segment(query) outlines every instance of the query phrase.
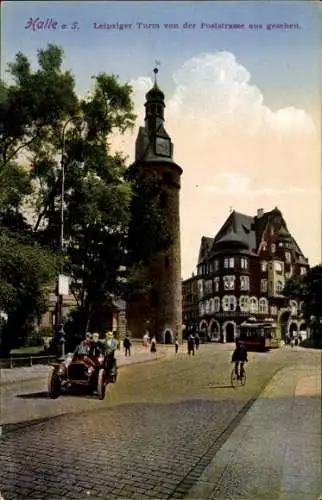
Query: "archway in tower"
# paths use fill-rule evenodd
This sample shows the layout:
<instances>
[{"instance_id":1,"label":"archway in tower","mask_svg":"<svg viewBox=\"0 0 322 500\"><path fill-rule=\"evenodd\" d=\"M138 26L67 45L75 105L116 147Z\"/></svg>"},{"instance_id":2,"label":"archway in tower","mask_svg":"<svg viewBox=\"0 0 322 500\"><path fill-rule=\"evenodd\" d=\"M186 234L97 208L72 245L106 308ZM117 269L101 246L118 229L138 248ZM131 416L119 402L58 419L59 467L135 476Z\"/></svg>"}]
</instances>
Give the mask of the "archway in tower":
<instances>
[{"instance_id":1,"label":"archway in tower","mask_svg":"<svg viewBox=\"0 0 322 500\"><path fill-rule=\"evenodd\" d=\"M284 341L285 340L288 333L288 324L290 316L290 311L286 311L281 314L279 322L280 322L281 332L281 337Z\"/></svg>"},{"instance_id":2,"label":"archway in tower","mask_svg":"<svg viewBox=\"0 0 322 500\"><path fill-rule=\"evenodd\" d=\"M229 322L226 326L226 342L229 343L234 342L235 340L235 326L233 323Z\"/></svg>"},{"instance_id":3,"label":"archway in tower","mask_svg":"<svg viewBox=\"0 0 322 500\"><path fill-rule=\"evenodd\" d=\"M172 344L173 342L173 335L171 330L167 329L166 331L165 329L164 338L164 343L167 344Z\"/></svg>"}]
</instances>

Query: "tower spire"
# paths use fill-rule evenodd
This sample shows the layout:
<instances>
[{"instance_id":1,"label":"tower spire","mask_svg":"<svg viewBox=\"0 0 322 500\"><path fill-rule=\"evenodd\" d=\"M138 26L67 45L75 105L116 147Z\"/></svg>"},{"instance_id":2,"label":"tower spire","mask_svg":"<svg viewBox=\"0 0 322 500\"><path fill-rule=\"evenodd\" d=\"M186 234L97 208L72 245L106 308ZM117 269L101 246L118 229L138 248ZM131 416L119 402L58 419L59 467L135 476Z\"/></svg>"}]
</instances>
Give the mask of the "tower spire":
<instances>
[{"instance_id":1,"label":"tower spire","mask_svg":"<svg viewBox=\"0 0 322 500\"><path fill-rule=\"evenodd\" d=\"M157 75L159 71L157 67L155 67L153 71L154 73L154 86L157 86Z\"/></svg>"},{"instance_id":2,"label":"tower spire","mask_svg":"<svg viewBox=\"0 0 322 500\"><path fill-rule=\"evenodd\" d=\"M160 61L155 61L155 66L153 70L154 74L154 85L146 95L146 101L145 105L146 111L145 121L151 131L155 130L160 123L164 121L164 110L165 106L164 99L165 96L158 86L157 81L157 75L159 71L158 66L160 66Z\"/></svg>"}]
</instances>

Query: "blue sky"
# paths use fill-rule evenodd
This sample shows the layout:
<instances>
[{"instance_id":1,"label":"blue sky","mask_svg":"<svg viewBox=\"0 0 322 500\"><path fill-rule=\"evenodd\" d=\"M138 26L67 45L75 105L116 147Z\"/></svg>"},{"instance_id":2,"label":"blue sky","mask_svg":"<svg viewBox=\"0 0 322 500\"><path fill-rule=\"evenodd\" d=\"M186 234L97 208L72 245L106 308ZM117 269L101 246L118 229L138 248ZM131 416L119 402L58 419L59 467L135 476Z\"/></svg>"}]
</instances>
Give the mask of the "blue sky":
<instances>
[{"instance_id":1,"label":"blue sky","mask_svg":"<svg viewBox=\"0 0 322 500\"><path fill-rule=\"evenodd\" d=\"M171 77L174 69L178 67L188 58L199 53L220 50L230 51L251 73L253 83L259 87L272 107L279 107L281 99L284 105L293 105L295 101L302 107L307 108L318 92L318 47L321 40L319 28L319 2L227 2L74 2L62 1L58 2L3 2L2 29L2 77L6 62L10 61L19 49L34 58L37 49L51 42L61 45L66 51L66 65L76 74L78 89L82 92L88 87L91 75L100 71L113 72L125 80L150 75L155 59L162 62L162 79L165 83L165 91L171 90ZM253 23L300 23L301 30L242 30L200 30L200 22ZM118 31L94 30L93 23L135 23L140 21L147 23L196 23L195 30L137 29ZM34 31L24 28L29 17L42 19L51 18L59 22L56 31ZM76 21L79 31L68 30L62 31L59 27L64 23L69 25Z\"/></svg>"}]
</instances>

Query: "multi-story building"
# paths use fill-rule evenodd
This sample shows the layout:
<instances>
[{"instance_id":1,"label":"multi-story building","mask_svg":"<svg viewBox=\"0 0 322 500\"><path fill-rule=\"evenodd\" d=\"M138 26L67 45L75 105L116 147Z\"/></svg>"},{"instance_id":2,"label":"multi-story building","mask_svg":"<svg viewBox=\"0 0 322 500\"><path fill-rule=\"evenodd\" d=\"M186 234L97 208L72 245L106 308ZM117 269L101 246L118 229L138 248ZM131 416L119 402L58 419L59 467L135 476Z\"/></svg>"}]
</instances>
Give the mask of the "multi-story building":
<instances>
[{"instance_id":1,"label":"multi-story building","mask_svg":"<svg viewBox=\"0 0 322 500\"><path fill-rule=\"evenodd\" d=\"M305 274L309 268L308 261L290 233L280 211L277 207L266 213L260 208L255 217L246 215L233 211L229 216L222 227L214 238L202 237L197 269L199 304L199 331L224 342L232 342L238 334L240 324L251 316L259 319L269 319L280 325L283 339L288 334L307 328L301 316L301 302L294 300L289 300L282 295L286 280L293 276Z\"/></svg>"},{"instance_id":2,"label":"multi-story building","mask_svg":"<svg viewBox=\"0 0 322 500\"><path fill-rule=\"evenodd\" d=\"M199 309L198 286L198 277L192 274L192 276L186 280L182 281L182 309L184 332L184 337L187 337L190 331L196 331L198 327L199 323Z\"/></svg>"}]
</instances>

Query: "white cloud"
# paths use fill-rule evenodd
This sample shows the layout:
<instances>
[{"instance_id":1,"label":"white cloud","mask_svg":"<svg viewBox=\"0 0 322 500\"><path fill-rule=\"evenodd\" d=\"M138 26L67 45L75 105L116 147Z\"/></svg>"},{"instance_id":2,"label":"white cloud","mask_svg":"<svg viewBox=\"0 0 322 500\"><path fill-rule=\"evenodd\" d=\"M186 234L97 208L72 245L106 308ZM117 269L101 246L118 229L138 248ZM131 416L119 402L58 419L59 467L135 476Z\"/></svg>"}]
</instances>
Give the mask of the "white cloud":
<instances>
[{"instance_id":1,"label":"white cloud","mask_svg":"<svg viewBox=\"0 0 322 500\"><path fill-rule=\"evenodd\" d=\"M214 193L218 195L227 195L234 196L238 198L243 197L251 197L251 198L264 196L289 195L298 195L318 193L317 189L309 188L308 189L296 186L286 186L283 188L265 187L257 189L252 185L252 179L232 172L225 173L221 173L216 176L219 182L215 185L205 186L205 192L210 193Z\"/></svg>"}]
</instances>

